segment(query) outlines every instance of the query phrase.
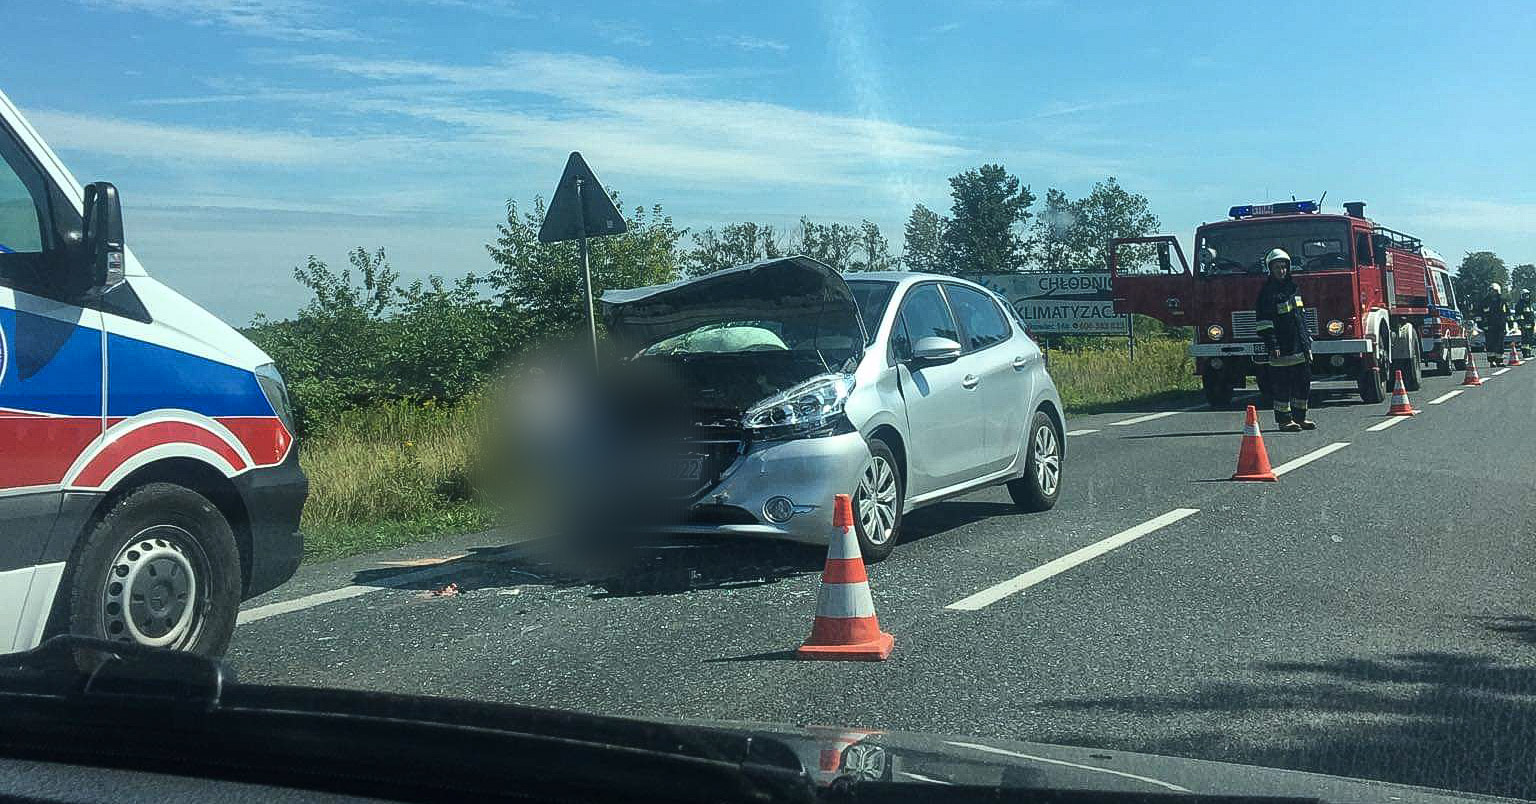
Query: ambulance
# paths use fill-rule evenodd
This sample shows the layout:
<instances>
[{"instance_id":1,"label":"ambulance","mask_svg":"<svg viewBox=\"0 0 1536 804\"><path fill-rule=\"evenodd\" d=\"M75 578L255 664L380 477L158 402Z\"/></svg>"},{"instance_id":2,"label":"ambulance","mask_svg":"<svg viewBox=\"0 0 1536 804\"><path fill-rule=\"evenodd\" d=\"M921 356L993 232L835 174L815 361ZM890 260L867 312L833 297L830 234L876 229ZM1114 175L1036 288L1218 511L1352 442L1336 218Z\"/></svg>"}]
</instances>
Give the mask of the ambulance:
<instances>
[{"instance_id":1,"label":"ambulance","mask_svg":"<svg viewBox=\"0 0 1536 804\"><path fill-rule=\"evenodd\" d=\"M303 553L298 523L309 485L299 467L286 385L268 356L227 324L147 275L124 242L120 203L115 186L101 181L82 187L6 96L0 92L0 652L26 651L52 635L66 633L212 655L221 655L231 638L240 601L278 586L292 575Z\"/></svg>"}]
</instances>

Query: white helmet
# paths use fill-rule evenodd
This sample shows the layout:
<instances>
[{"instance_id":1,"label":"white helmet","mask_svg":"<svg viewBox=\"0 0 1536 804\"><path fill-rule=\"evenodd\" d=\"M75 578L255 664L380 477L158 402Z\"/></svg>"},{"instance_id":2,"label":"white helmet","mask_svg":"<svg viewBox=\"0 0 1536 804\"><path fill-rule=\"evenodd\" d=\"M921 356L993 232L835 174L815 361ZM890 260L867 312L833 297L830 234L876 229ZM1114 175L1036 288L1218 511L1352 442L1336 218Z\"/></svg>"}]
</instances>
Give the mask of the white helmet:
<instances>
[{"instance_id":1,"label":"white helmet","mask_svg":"<svg viewBox=\"0 0 1536 804\"><path fill-rule=\"evenodd\" d=\"M1491 292L1496 293L1502 293L1502 288L1500 284L1495 282L1490 284L1490 288Z\"/></svg>"},{"instance_id":2,"label":"white helmet","mask_svg":"<svg viewBox=\"0 0 1536 804\"><path fill-rule=\"evenodd\" d=\"M1287 264L1288 268L1292 260L1287 252L1279 248L1275 248L1268 253L1264 261L1266 269L1276 260L1284 260Z\"/></svg>"}]
</instances>

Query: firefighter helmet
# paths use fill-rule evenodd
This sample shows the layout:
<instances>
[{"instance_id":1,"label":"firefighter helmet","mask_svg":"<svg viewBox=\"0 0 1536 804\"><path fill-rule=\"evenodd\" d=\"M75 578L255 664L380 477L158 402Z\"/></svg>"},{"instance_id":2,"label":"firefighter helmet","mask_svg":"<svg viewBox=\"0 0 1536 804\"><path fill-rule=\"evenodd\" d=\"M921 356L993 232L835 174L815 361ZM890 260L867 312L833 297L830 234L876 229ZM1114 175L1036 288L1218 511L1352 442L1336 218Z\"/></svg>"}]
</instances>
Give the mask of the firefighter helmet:
<instances>
[{"instance_id":1,"label":"firefighter helmet","mask_svg":"<svg viewBox=\"0 0 1536 804\"><path fill-rule=\"evenodd\" d=\"M1490 291L1494 293L1498 294L1502 293L1502 288L1500 284L1495 282L1490 284Z\"/></svg>"},{"instance_id":2,"label":"firefighter helmet","mask_svg":"<svg viewBox=\"0 0 1536 804\"><path fill-rule=\"evenodd\" d=\"M1519 294L1523 297L1531 296L1531 290L1528 288L1522 288Z\"/></svg>"},{"instance_id":3,"label":"firefighter helmet","mask_svg":"<svg viewBox=\"0 0 1536 804\"><path fill-rule=\"evenodd\" d=\"M1288 269L1292 260L1289 255L1284 249L1276 248L1270 251L1267 255L1264 262L1266 269L1273 263L1278 260L1284 260Z\"/></svg>"}]
</instances>

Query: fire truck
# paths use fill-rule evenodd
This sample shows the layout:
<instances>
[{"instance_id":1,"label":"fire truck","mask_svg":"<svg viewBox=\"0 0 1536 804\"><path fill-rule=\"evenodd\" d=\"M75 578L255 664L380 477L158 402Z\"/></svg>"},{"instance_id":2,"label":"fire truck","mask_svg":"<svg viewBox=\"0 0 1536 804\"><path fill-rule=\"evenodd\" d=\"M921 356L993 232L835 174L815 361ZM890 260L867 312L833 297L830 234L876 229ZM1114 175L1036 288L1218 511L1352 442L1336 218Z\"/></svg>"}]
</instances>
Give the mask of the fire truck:
<instances>
[{"instance_id":1,"label":"fire truck","mask_svg":"<svg viewBox=\"0 0 1536 804\"><path fill-rule=\"evenodd\" d=\"M1293 257L1292 271L1306 304L1305 317L1313 335L1314 376L1319 380L1352 380L1365 402L1381 402L1389 392L1394 370L1401 370L1408 390L1419 389L1425 355L1421 335L1439 331L1439 308L1433 305L1425 249L1418 239L1367 220L1363 202L1345 203L1345 214L1324 214L1318 202L1306 200L1232 206L1227 220L1198 226L1194 242L1195 265L1192 271L1176 237L1167 235L1111 240L1109 253L1116 312L1147 315L1171 325L1192 327L1195 334L1190 350L1208 402L1214 407L1227 407L1249 376L1261 377L1269 357L1256 332L1255 301L1268 273L1262 259L1273 248L1282 248Z\"/></svg>"}]
</instances>

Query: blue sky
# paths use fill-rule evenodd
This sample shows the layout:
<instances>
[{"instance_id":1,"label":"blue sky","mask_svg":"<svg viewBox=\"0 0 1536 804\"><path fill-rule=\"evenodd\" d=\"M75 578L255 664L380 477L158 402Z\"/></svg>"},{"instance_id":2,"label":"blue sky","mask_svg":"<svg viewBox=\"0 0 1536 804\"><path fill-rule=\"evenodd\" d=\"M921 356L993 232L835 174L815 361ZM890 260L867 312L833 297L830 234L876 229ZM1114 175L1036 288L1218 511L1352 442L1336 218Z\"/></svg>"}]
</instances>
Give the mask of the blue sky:
<instances>
[{"instance_id":1,"label":"blue sky","mask_svg":"<svg viewBox=\"0 0 1536 804\"><path fill-rule=\"evenodd\" d=\"M1364 198L1377 221L1415 234L1454 259L1467 250L1492 249L1512 263L1536 260L1536 3L1390 2L1075 3L1045 0L878 3L867 0L761 4L703 0L579 4L480 0L0 0L6 25L0 84L83 180L114 180L123 192L129 240L150 272L238 324L257 312L287 315L305 298L289 273L311 253L338 265L351 246L386 247L404 276L481 270L506 200L548 195L570 150L577 149L628 205L662 203L680 226L699 227L734 221L876 220L898 244L900 226L916 201L946 211L948 175L988 161L1002 162L1041 195L1051 185L1077 196L1108 174L1150 199L1166 230L1185 236L1235 203L1328 193L1329 204Z\"/></svg>"}]
</instances>

